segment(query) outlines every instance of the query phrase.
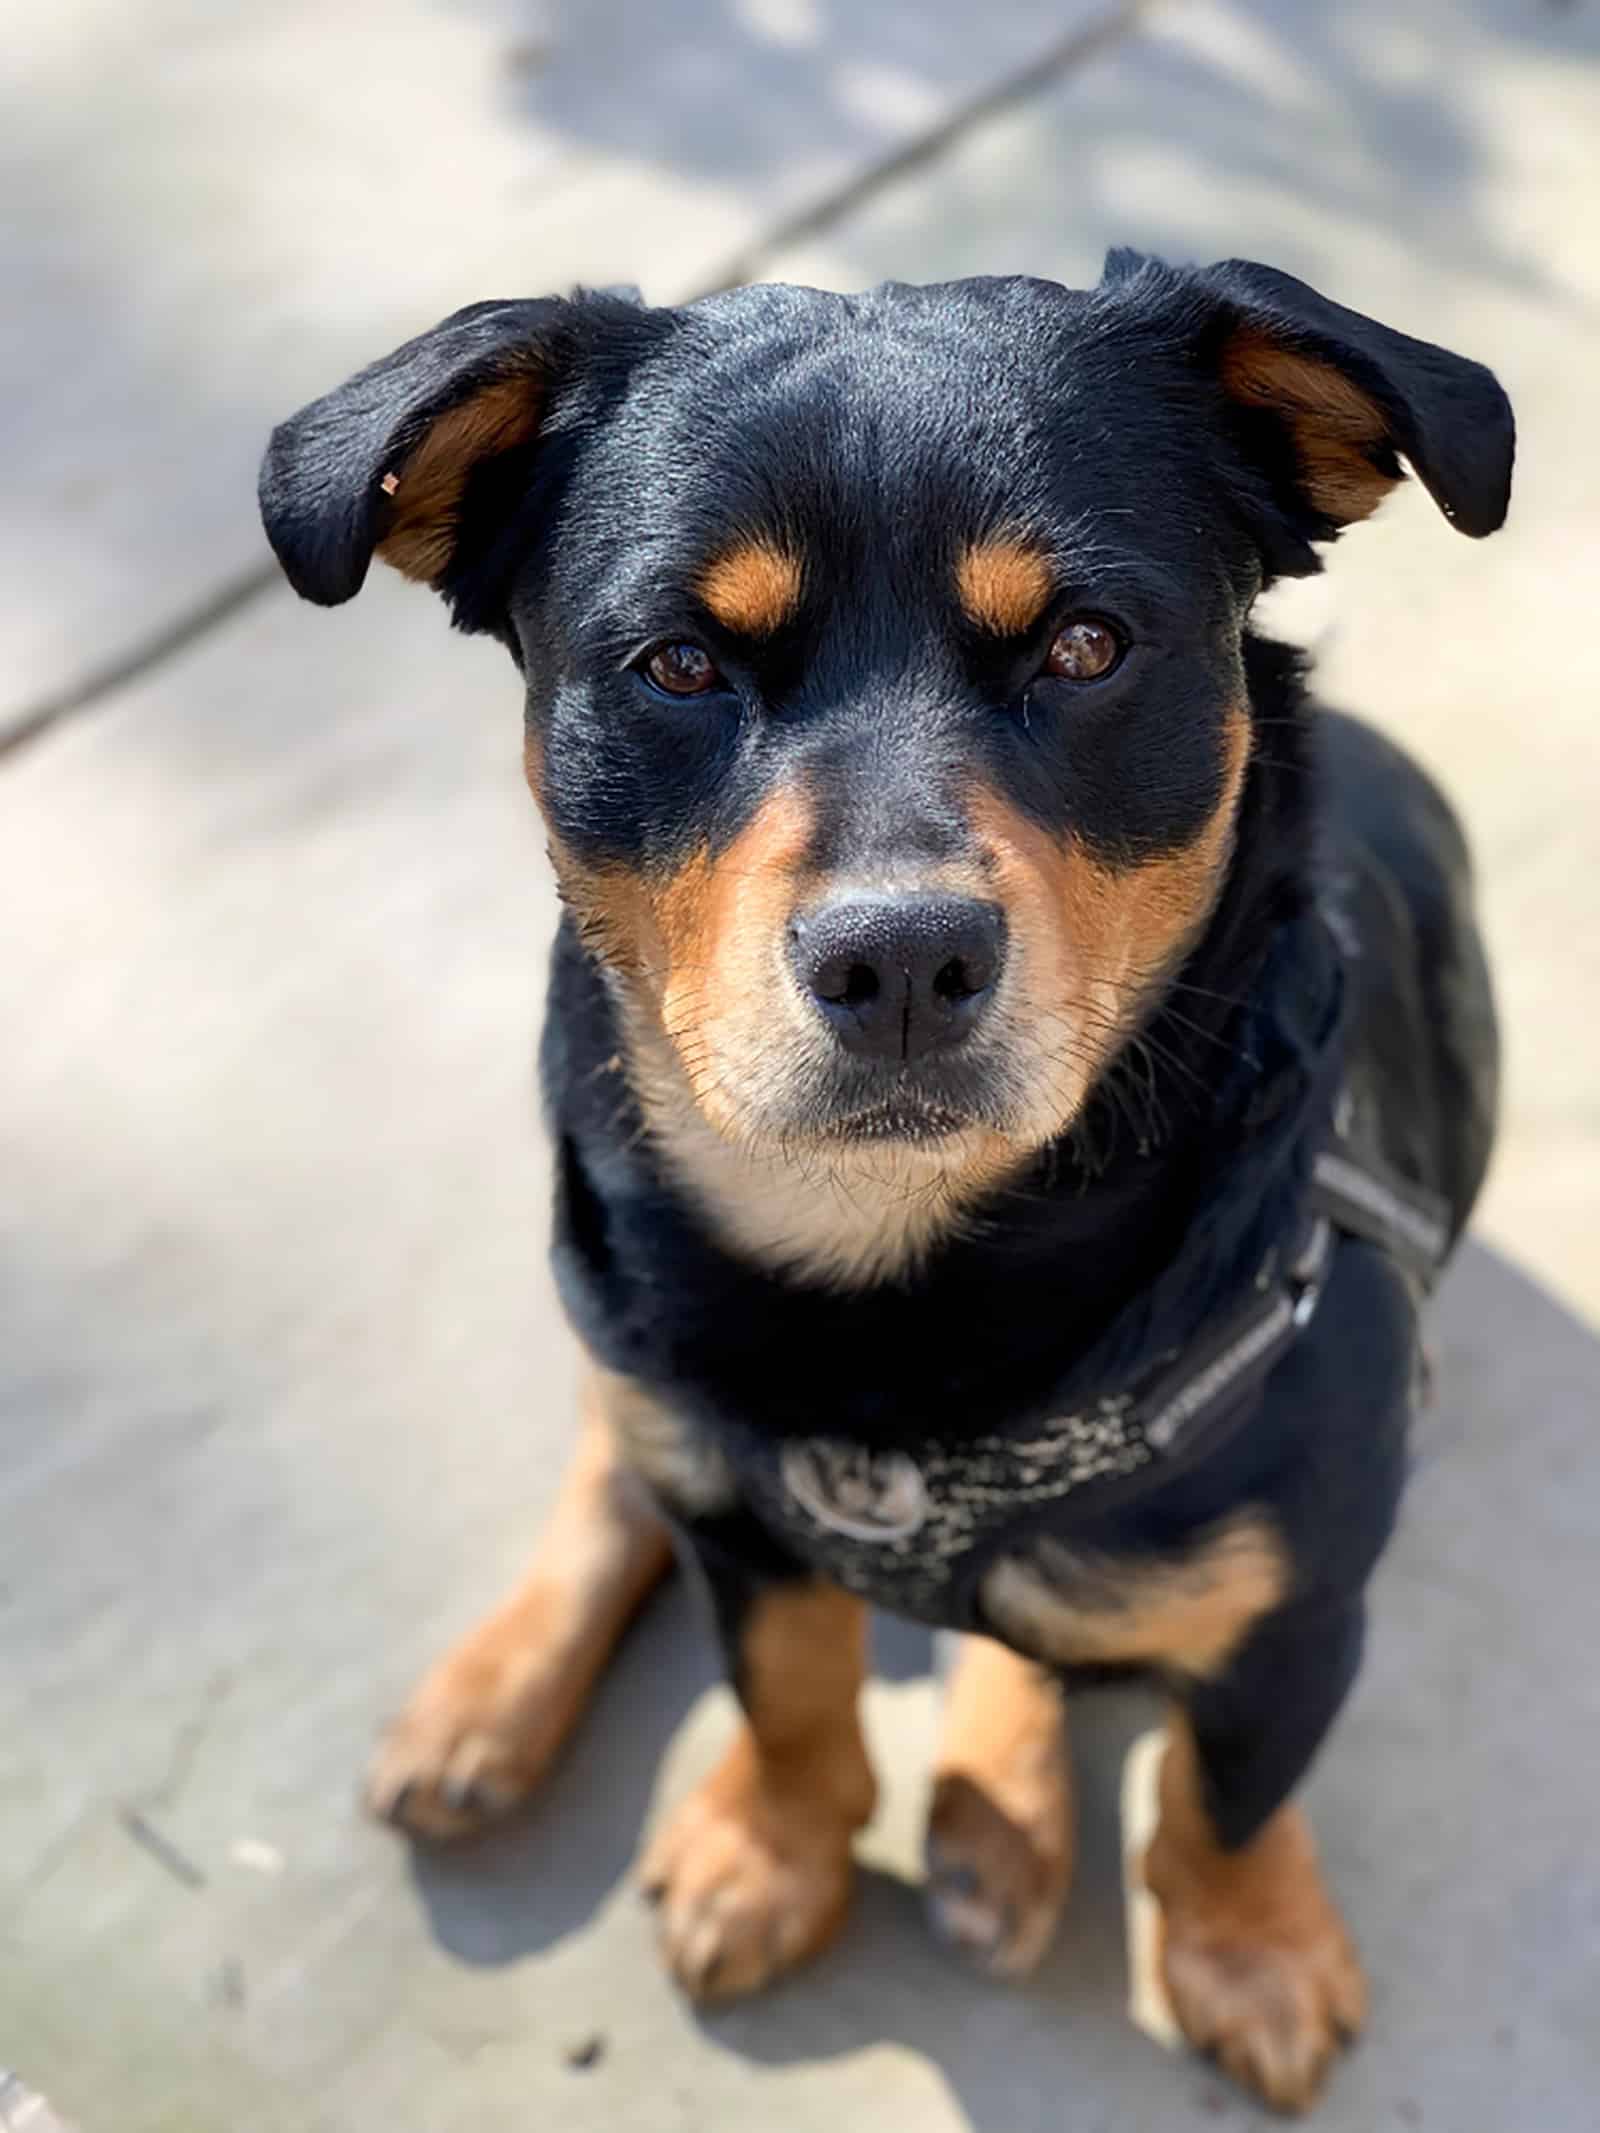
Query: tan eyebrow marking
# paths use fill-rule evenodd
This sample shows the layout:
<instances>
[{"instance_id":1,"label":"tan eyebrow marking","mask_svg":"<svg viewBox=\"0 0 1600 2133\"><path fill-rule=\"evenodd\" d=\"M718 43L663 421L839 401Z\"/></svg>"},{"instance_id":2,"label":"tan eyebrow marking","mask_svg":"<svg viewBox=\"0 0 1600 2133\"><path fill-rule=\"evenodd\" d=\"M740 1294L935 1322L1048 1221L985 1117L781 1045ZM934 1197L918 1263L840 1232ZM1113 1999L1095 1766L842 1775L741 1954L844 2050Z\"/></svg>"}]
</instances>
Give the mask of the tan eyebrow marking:
<instances>
[{"instance_id":1,"label":"tan eyebrow marking","mask_svg":"<svg viewBox=\"0 0 1600 2133\"><path fill-rule=\"evenodd\" d=\"M798 608L802 584L801 563L767 540L741 541L713 560L701 575L696 591L712 614L725 628L748 637L768 636L793 617Z\"/></svg>"},{"instance_id":2,"label":"tan eyebrow marking","mask_svg":"<svg viewBox=\"0 0 1600 2133\"><path fill-rule=\"evenodd\" d=\"M961 556L956 567L956 585L961 604L969 620L980 628L1005 636L1020 635L1039 619L1054 590L1054 575L1046 558L1022 540L1002 537L972 544Z\"/></svg>"}]
</instances>

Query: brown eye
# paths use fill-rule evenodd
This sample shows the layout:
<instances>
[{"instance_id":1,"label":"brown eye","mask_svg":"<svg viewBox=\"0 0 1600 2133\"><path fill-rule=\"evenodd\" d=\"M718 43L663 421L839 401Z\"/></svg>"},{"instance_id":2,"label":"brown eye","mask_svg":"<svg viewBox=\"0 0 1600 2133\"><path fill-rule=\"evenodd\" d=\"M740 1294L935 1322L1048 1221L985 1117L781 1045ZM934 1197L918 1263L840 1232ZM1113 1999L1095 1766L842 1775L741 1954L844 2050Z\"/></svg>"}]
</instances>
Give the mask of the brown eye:
<instances>
[{"instance_id":1,"label":"brown eye","mask_svg":"<svg viewBox=\"0 0 1600 2133\"><path fill-rule=\"evenodd\" d=\"M1071 620L1058 632L1050 647L1044 670L1050 676L1077 682L1088 682L1104 677L1117 665L1122 655L1122 644L1110 625L1095 619L1083 617Z\"/></svg>"},{"instance_id":2,"label":"brown eye","mask_svg":"<svg viewBox=\"0 0 1600 2133\"><path fill-rule=\"evenodd\" d=\"M670 695L687 697L704 693L717 685L721 678L715 664L704 650L691 642L681 641L667 644L657 649L646 662L645 671L648 678L657 688Z\"/></svg>"}]
</instances>

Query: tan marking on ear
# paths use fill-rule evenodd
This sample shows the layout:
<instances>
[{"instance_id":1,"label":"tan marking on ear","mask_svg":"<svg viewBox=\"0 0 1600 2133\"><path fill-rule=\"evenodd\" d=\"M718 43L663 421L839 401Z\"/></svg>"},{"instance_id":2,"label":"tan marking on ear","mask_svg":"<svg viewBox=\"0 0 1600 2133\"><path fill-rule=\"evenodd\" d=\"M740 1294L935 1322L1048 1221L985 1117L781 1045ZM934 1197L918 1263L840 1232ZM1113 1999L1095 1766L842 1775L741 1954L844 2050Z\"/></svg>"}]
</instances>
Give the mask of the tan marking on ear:
<instances>
[{"instance_id":1,"label":"tan marking on ear","mask_svg":"<svg viewBox=\"0 0 1600 2133\"><path fill-rule=\"evenodd\" d=\"M398 469L387 472L380 485L391 500L376 554L407 576L435 584L447 567L454 547L457 513L470 471L478 462L528 441L538 429L544 401L543 381L526 371L490 382L468 399L439 416Z\"/></svg>"},{"instance_id":2,"label":"tan marking on ear","mask_svg":"<svg viewBox=\"0 0 1600 2133\"><path fill-rule=\"evenodd\" d=\"M713 560L701 574L695 590L717 621L732 632L749 637L768 637L793 618L798 609L803 583L802 567L796 559L768 540L750 540L737 544Z\"/></svg>"},{"instance_id":3,"label":"tan marking on ear","mask_svg":"<svg viewBox=\"0 0 1600 2133\"><path fill-rule=\"evenodd\" d=\"M1036 623L1051 597L1056 583L1050 564L1038 550L1020 539L1001 537L974 544L961 555L956 568L956 587L963 610L974 626L1004 636L1020 635Z\"/></svg>"},{"instance_id":4,"label":"tan marking on ear","mask_svg":"<svg viewBox=\"0 0 1600 2133\"><path fill-rule=\"evenodd\" d=\"M927 1831L930 1906L941 1932L993 1974L1015 1976L1031 1971L1050 1944L1066 1897L1073 1866L1072 1798L1067 1754L1065 1700L1059 1681L1036 1664L986 1637L964 1636L946 1692Z\"/></svg>"},{"instance_id":5,"label":"tan marking on ear","mask_svg":"<svg viewBox=\"0 0 1600 2133\"><path fill-rule=\"evenodd\" d=\"M845 1918L852 1882L851 1840L873 1812L876 1790L855 1706L866 1672L866 1611L861 1602L826 1584L773 1586L757 1600L741 1631L736 1677L745 1715L739 1732L719 1766L677 1811L646 1853L640 1876L657 1906L662 1955L681 1986L698 2000L727 1999L750 1992L820 1951L835 1937Z\"/></svg>"},{"instance_id":6,"label":"tan marking on ear","mask_svg":"<svg viewBox=\"0 0 1600 2133\"><path fill-rule=\"evenodd\" d=\"M1278 2111L1299 2113L1313 2104L1341 2047L1359 2032L1366 2018L1367 1991L1358 1956L1322 1876L1315 1843L1302 1808L1287 1803L1242 1847L1223 1849L1208 1814L1204 1773L1191 1725L1175 1712L1158 1774L1159 1821L1144 1857L1141 1879L1158 1906L1158 1959L1172 2009L1190 2044L1216 2058L1231 2075Z\"/></svg>"},{"instance_id":7,"label":"tan marking on ear","mask_svg":"<svg viewBox=\"0 0 1600 2133\"><path fill-rule=\"evenodd\" d=\"M624 1465L623 1442L669 1427L671 1418L634 1382L595 1367L584 1384L580 1436L528 1570L513 1592L425 1676L373 1760L367 1798L374 1812L433 1838L466 1835L505 1814L532 1791L576 1722L624 1627L672 1561L669 1531L643 1485Z\"/></svg>"},{"instance_id":8,"label":"tan marking on ear","mask_svg":"<svg viewBox=\"0 0 1600 2133\"><path fill-rule=\"evenodd\" d=\"M1293 436L1307 493L1318 509L1341 525L1368 517L1395 485L1395 478L1374 465L1369 453L1387 440L1388 424L1379 406L1334 365L1284 346L1256 328L1241 328L1229 342L1220 361L1223 387L1244 404L1273 410L1286 420Z\"/></svg>"},{"instance_id":9,"label":"tan marking on ear","mask_svg":"<svg viewBox=\"0 0 1600 2133\"><path fill-rule=\"evenodd\" d=\"M1006 1558L983 1582L983 1603L990 1618L1012 1643L1053 1664L1124 1664L1160 1667L1201 1679L1222 1671L1255 1622L1282 1602L1292 1581L1287 1551L1274 1529L1261 1517L1246 1513L1225 1523L1180 1557L1150 1564L1082 1554L1048 1541L1027 1558Z\"/></svg>"}]
</instances>

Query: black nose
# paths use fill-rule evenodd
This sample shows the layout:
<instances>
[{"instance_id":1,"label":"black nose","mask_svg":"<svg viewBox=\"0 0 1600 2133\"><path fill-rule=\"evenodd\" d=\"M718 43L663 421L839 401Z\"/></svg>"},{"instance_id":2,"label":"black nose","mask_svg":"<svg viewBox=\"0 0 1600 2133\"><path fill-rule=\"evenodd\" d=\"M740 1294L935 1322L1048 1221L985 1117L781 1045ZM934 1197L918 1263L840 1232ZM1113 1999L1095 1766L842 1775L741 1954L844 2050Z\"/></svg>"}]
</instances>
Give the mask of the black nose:
<instances>
[{"instance_id":1,"label":"black nose","mask_svg":"<svg viewBox=\"0 0 1600 2133\"><path fill-rule=\"evenodd\" d=\"M796 974L847 1051L893 1062L908 1061L961 1043L976 1024L994 991L1004 959L1005 927L999 906L964 898L882 895L850 897L826 904L791 924L791 948Z\"/></svg>"}]
</instances>

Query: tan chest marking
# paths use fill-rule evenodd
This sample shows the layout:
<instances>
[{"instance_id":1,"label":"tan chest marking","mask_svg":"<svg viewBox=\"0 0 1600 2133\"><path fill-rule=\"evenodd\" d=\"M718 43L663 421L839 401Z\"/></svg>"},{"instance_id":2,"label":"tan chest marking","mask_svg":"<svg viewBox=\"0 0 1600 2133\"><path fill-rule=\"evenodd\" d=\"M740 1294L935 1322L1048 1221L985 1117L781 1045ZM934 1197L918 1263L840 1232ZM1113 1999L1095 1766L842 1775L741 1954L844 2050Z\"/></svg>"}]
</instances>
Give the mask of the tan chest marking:
<instances>
[{"instance_id":1,"label":"tan chest marking","mask_svg":"<svg viewBox=\"0 0 1600 2133\"><path fill-rule=\"evenodd\" d=\"M1044 1543L1028 1558L1003 1559L985 1579L982 1596L989 1618L1011 1643L1045 1661L1059 1665L1141 1664L1201 1677L1220 1672L1256 1621L1282 1602L1290 1586L1290 1566L1285 1545L1262 1517L1246 1512L1214 1529L1182 1557L1157 1563L1127 1564L1110 1558L1086 1556L1055 1543Z\"/></svg>"}]
</instances>

